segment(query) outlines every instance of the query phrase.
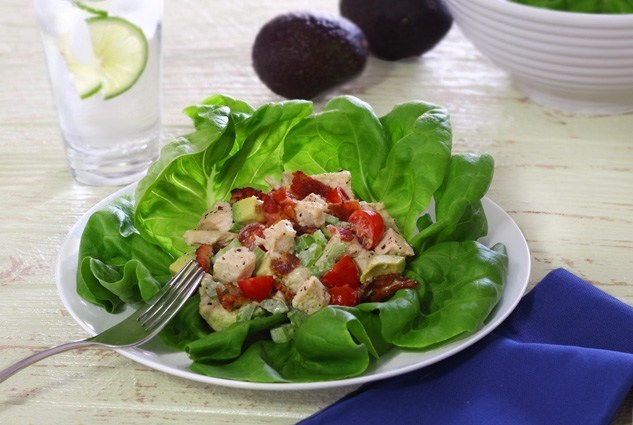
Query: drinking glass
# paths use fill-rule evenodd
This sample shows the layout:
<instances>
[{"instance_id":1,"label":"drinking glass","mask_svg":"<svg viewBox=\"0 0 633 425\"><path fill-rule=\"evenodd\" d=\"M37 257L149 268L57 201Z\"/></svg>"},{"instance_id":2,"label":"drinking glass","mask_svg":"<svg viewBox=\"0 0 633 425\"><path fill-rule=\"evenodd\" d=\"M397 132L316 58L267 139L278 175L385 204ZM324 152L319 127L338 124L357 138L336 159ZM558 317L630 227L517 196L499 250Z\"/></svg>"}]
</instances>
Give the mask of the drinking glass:
<instances>
[{"instance_id":1,"label":"drinking glass","mask_svg":"<svg viewBox=\"0 0 633 425\"><path fill-rule=\"evenodd\" d=\"M158 156L160 143L161 24L164 5L162 0L33 0L38 18L49 72L49 77L68 163L73 176L78 182L94 185L122 185L138 180Z\"/></svg>"}]
</instances>

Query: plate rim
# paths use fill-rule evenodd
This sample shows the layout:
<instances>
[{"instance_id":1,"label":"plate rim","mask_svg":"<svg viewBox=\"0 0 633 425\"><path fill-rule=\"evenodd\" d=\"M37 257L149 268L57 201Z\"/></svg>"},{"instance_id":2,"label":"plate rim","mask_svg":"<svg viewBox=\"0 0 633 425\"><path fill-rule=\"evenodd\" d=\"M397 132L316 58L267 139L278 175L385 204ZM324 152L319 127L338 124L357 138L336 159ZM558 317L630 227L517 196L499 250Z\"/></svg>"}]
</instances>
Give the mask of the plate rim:
<instances>
[{"instance_id":1,"label":"plate rim","mask_svg":"<svg viewBox=\"0 0 633 425\"><path fill-rule=\"evenodd\" d=\"M274 383L266 383L232 380L208 376L166 365L147 356L146 351L137 347L114 350L131 360L170 375L203 383L242 389L283 391L290 390L311 390L355 386L400 375L429 366L468 348L489 334L507 318L516 307L527 290L531 269L531 256L525 236L517 224L507 212L487 197L483 197L482 201L487 214L491 212L504 218L518 237L518 248L526 261L517 263L523 266L515 290L516 294L500 314L497 310L501 304L501 300L488 317L486 324L473 334L437 348L421 352L428 353L442 349L440 353L426 360L386 371L361 375L349 378L329 381ZM90 216L121 196L132 193L138 183L133 183L118 190L96 203L75 222L62 241L56 260L55 275L57 292L66 310L81 327L92 335L97 333L72 307L70 295L82 304L88 305L88 302L80 298L75 290L79 239ZM68 276L64 264L69 258L69 253L73 260L75 276ZM394 348L396 355L404 353L402 349ZM508 285L507 281L503 291L505 295ZM186 356L184 352L175 354Z\"/></svg>"}]
</instances>

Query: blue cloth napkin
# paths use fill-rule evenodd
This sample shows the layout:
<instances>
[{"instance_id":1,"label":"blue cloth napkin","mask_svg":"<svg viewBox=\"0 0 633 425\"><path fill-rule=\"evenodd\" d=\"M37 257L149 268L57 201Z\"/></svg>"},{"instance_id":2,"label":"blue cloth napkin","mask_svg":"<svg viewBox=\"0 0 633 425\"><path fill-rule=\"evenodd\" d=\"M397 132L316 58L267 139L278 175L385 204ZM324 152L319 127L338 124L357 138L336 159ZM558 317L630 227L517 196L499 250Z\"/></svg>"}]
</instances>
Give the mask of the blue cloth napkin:
<instances>
[{"instance_id":1,"label":"blue cloth napkin","mask_svg":"<svg viewBox=\"0 0 633 425\"><path fill-rule=\"evenodd\" d=\"M633 385L633 308L612 297L565 270L559 269L552 272L521 300L517 308L500 327L476 344L456 355L438 363L408 374L369 384L301 422L302 425L330 424L422 424L445 425L487 424L532 425L583 425L606 424L610 422Z\"/></svg>"}]
</instances>

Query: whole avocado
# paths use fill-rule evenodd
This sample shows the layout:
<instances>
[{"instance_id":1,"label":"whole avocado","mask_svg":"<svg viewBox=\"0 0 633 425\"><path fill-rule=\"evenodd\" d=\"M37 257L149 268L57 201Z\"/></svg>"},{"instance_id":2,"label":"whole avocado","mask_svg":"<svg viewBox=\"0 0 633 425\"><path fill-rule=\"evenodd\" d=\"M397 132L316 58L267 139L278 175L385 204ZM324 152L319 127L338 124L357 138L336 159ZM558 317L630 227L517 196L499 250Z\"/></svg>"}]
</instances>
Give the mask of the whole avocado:
<instances>
[{"instance_id":1,"label":"whole avocado","mask_svg":"<svg viewBox=\"0 0 633 425\"><path fill-rule=\"evenodd\" d=\"M253 66L258 76L273 92L290 99L311 99L325 91L351 79L360 74L366 65L368 52L368 43L363 33L356 25L344 18L333 17L323 14L299 12L277 16L262 27L256 37L252 51Z\"/></svg>"},{"instance_id":2,"label":"whole avocado","mask_svg":"<svg viewBox=\"0 0 633 425\"><path fill-rule=\"evenodd\" d=\"M422 55L432 49L448 32L452 24L452 17L441 0L340 0L339 6L341 14L355 23L362 29L368 40L370 49L377 57L387 60L397 60L409 57Z\"/></svg>"}]
</instances>

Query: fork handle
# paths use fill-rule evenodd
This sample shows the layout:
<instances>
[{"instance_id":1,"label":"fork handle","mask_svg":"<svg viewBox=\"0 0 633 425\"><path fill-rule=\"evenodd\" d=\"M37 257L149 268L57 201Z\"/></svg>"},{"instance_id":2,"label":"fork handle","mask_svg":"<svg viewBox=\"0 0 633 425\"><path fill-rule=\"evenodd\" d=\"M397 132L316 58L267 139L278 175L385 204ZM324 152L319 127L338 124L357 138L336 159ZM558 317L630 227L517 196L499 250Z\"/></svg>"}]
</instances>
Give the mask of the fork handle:
<instances>
[{"instance_id":1,"label":"fork handle","mask_svg":"<svg viewBox=\"0 0 633 425\"><path fill-rule=\"evenodd\" d=\"M28 366L52 355L73 349L96 344L88 340L79 340L58 345L33 354L10 366L0 372L0 384L2 382L17 372Z\"/></svg>"}]
</instances>

